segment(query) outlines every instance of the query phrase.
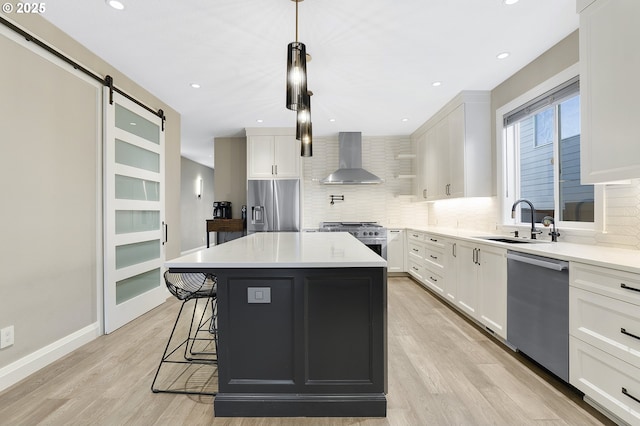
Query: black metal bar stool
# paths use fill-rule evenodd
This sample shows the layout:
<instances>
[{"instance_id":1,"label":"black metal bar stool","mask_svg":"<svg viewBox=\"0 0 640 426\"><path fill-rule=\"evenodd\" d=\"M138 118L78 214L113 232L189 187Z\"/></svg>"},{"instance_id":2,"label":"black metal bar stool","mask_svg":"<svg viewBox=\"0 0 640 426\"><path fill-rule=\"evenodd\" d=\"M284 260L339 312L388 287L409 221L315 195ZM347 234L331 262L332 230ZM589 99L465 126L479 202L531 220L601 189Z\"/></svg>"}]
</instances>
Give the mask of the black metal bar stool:
<instances>
[{"instance_id":1,"label":"black metal bar stool","mask_svg":"<svg viewBox=\"0 0 640 426\"><path fill-rule=\"evenodd\" d=\"M151 390L155 393L161 392L170 393L206 395L216 395L217 392L200 389L191 391L188 387L198 383L197 377L204 377L204 382L209 382L217 369L217 281L215 275L208 273L177 273L166 271L164 277L168 289L177 298L183 301L178 314L151 386ZM157 388L156 384L160 371L165 364L187 364L186 368L173 371L172 384L184 382L184 388ZM171 345L186 304L193 299L193 309L186 337L176 344ZM197 303L201 300L205 300L204 305ZM206 366L201 368L193 367L198 365ZM200 371L204 367L206 371Z\"/></svg>"}]
</instances>

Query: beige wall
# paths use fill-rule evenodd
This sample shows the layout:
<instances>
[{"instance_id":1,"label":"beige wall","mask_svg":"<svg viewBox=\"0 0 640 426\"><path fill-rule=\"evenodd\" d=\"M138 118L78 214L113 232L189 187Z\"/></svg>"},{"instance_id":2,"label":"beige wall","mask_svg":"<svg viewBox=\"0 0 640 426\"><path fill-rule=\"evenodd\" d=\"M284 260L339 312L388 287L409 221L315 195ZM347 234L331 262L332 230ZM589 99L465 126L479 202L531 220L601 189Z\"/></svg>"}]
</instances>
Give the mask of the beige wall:
<instances>
[{"instance_id":1,"label":"beige wall","mask_svg":"<svg viewBox=\"0 0 640 426\"><path fill-rule=\"evenodd\" d=\"M206 219L212 219L213 215L214 187L214 170L211 168L198 163L184 157L181 158L181 225L180 229L181 247L181 251L185 252L206 246L206 236L205 229ZM200 199L196 194L196 184L198 179L202 179L203 184L202 186L203 192ZM212 241L215 234L211 234Z\"/></svg>"},{"instance_id":2,"label":"beige wall","mask_svg":"<svg viewBox=\"0 0 640 426\"><path fill-rule=\"evenodd\" d=\"M232 218L238 219L241 218L241 209L242 205L246 205L247 195L246 152L246 138L215 138L214 143L214 197L215 201L230 201L232 204Z\"/></svg>"},{"instance_id":3,"label":"beige wall","mask_svg":"<svg viewBox=\"0 0 640 426\"><path fill-rule=\"evenodd\" d=\"M15 344L0 351L0 390L14 375L12 364L39 350L52 357L49 345L90 328L99 321L102 268L102 148L101 107L98 101L101 87L83 77L69 66L48 60L51 56L30 43L23 47L24 38L11 39L15 34L0 25L0 94L0 178L2 206L0 213L3 241L0 251L2 277L0 283L0 327L15 326ZM115 85L155 109L164 109L166 116L166 220L169 225L169 241L165 248L168 259L179 255L180 201L180 115L40 17L14 14L8 17L24 29L99 75L114 76ZM31 365L51 359L43 356Z\"/></svg>"}]
</instances>

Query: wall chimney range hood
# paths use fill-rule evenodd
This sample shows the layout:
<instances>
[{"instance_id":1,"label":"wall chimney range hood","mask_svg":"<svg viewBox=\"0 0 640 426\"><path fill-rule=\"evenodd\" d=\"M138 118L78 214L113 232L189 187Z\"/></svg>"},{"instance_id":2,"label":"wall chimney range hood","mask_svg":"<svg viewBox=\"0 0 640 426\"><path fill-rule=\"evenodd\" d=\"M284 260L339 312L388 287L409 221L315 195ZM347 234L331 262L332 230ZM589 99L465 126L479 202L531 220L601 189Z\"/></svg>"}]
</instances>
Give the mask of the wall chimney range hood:
<instances>
[{"instance_id":1,"label":"wall chimney range hood","mask_svg":"<svg viewBox=\"0 0 640 426\"><path fill-rule=\"evenodd\" d=\"M339 168L320 182L324 184L379 184L383 182L382 179L362 168L362 139L361 132L339 132Z\"/></svg>"}]
</instances>

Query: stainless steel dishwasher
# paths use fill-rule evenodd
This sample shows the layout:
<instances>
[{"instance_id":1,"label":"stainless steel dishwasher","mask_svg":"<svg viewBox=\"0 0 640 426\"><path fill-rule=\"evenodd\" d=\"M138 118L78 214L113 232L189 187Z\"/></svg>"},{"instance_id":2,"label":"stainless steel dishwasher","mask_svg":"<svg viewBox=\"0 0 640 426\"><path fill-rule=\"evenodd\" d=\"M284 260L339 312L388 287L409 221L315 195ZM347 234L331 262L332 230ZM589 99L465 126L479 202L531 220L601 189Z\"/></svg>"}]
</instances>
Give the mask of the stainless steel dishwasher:
<instances>
[{"instance_id":1,"label":"stainless steel dishwasher","mask_svg":"<svg viewBox=\"0 0 640 426\"><path fill-rule=\"evenodd\" d=\"M508 274L507 295L507 341L517 349L565 381L569 381L569 285L568 262L556 259L509 251L507 255Z\"/></svg>"}]
</instances>

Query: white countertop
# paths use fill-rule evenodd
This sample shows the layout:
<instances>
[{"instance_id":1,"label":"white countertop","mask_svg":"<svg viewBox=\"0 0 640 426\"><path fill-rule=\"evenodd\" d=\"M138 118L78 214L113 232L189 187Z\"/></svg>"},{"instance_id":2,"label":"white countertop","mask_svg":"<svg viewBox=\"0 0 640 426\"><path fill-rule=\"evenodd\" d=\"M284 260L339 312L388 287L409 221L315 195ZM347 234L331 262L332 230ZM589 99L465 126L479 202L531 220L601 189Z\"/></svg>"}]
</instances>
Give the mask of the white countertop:
<instances>
[{"instance_id":1,"label":"white countertop","mask_svg":"<svg viewBox=\"0 0 640 426\"><path fill-rule=\"evenodd\" d=\"M307 233L302 232L265 232L253 234L164 262L167 268L316 268L353 267L386 267L388 262L348 233L338 232Z\"/></svg>"},{"instance_id":2,"label":"white countertop","mask_svg":"<svg viewBox=\"0 0 640 426\"><path fill-rule=\"evenodd\" d=\"M492 234L481 231L466 230L432 227L410 227L406 229L440 235L444 237L453 237L504 248L511 250L570 261L580 262L598 266L607 267L634 273L640 273L640 251L627 249L562 242L539 241L526 244L513 244L483 240L478 236L488 236ZM500 236L511 237L506 235Z\"/></svg>"}]
</instances>

